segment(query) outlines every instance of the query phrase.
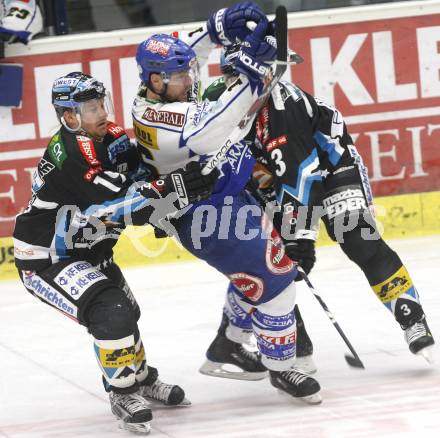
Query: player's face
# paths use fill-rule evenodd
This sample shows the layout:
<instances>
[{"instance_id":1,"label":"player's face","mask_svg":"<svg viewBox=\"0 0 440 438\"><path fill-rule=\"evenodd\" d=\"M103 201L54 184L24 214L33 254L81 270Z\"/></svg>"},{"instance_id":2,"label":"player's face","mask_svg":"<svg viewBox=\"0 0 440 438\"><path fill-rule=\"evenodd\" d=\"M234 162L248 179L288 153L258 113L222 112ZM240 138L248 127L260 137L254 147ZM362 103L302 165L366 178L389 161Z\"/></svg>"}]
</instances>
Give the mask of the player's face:
<instances>
[{"instance_id":1,"label":"player's face","mask_svg":"<svg viewBox=\"0 0 440 438\"><path fill-rule=\"evenodd\" d=\"M106 134L108 121L108 111L105 104L104 97L99 99L94 99L81 103L80 110L81 126L84 131L94 138L102 138Z\"/></svg>"},{"instance_id":2,"label":"player's face","mask_svg":"<svg viewBox=\"0 0 440 438\"><path fill-rule=\"evenodd\" d=\"M191 91L192 86L193 82L193 78L190 71L184 71L182 72L176 72L171 74L168 82L165 96L168 101L173 102L186 102Z\"/></svg>"}]
</instances>

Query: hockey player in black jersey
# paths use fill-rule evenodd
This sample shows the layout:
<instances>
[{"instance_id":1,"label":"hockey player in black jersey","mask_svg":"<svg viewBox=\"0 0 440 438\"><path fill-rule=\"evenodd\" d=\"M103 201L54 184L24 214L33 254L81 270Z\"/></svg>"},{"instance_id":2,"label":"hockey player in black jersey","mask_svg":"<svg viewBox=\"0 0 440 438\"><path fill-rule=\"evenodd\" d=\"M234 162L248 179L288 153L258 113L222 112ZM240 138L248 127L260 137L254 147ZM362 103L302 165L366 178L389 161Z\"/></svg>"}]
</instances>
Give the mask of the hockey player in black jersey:
<instances>
[{"instance_id":1,"label":"hockey player in black jersey","mask_svg":"<svg viewBox=\"0 0 440 438\"><path fill-rule=\"evenodd\" d=\"M14 233L15 261L21 280L29 292L85 327L94 339L94 350L103 375L103 382L110 399L111 409L123 428L133 432L148 433L152 416L146 399L155 399L169 405L187 404L184 392L179 386L162 383L155 368L148 366L137 323L140 316L140 309L119 268L113 260L113 248L126 225L142 225L154 222L210 194L217 175L202 177L198 163L192 163L185 169L178 169L166 177L149 183L132 183L139 164L138 154L122 128L107 120L111 109L111 102L102 83L88 75L77 71L55 80L52 90L52 102L62 126L52 138L36 170L32 185L32 197L26 210L17 216Z\"/></svg>"},{"instance_id":2,"label":"hockey player in black jersey","mask_svg":"<svg viewBox=\"0 0 440 438\"><path fill-rule=\"evenodd\" d=\"M337 109L314 98L292 83L280 81L257 118L253 150L259 161L254 174L260 182L259 192L264 198L271 189L282 212L274 220L281 232L287 255L301 265L308 274L315 262L315 242L321 215L331 239L338 242L346 255L360 267L377 297L391 312L402 329L411 353L423 356L429 363L431 359L430 350L434 342L416 289L407 270L399 257L378 234L372 210L372 194L368 179L368 172L348 132L341 114ZM231 354L240 347L240 343L227 339L228 325L249 332L247 321L235 315L232 308L225 305L222 323L217 335L207 352L208 362L228 362L240 366ZM298 335L298 345L303 344L303 349L311 353L314 349L304 329L305 339L301 340L301 331ZM213 84L210 91L213 96L218 95L225 86L222 78ZM248 368L241 366L247 372L261 373L261 369L250 364ZM231 74L232 70L226 66L226 74Z\"/></svg>"}]
</instances>

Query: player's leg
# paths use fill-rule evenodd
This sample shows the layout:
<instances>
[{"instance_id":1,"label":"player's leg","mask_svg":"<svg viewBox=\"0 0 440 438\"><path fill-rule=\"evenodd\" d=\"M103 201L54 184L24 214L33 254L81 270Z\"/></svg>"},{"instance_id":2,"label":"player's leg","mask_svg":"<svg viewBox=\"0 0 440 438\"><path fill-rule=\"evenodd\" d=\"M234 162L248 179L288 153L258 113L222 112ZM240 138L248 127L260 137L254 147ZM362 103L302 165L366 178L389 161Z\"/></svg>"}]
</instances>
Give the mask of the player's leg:
<instances>
[{"instance_id":1,"label":"player's leg","mask_svg":"<svg viewBox=\"0 0 440 438\"><path fill-rule=\"evenodd\" d=\"M297 335L296 362L295 367L303 371L308 374L313 374L317 371L317 367L313 359L313 344L306 329L305 324L297 304L294 308L295 317L297 324Z\"/></svg>"},{"instance_id":2,"label":"player's leg","mask_svg":"<svg viewBox=\"0 0 440 438\"><path fill-rule=\"evenodd\" d=\"M139 387L137 393L151 402L167 406L188 406L192 403L185 397L185 392L180 386L163 382L159 378L159 374L157 368L147 365L145 349L137 326L134 334L135 342L135 353L136 381ZM104 269L105 274L114 281L125 294L129 301L137 308L138 306L133 294L130 288L118 266L112 263Z\"/></svg>"},{"instance_id":3,"label":"player's leg","mask_svg":"<svg viewBox=\"0 0 440 438\"><path fill-rule=\"evenodd\" d=\"M228 288L220 326L214 339L211 343L206 353L206 360L199 370L203 374L219 377L231 378L245 380L257 380L264 379L268 375L266 367L262 364L260 354L250 344L254 338L253 333L251 314L253 310L253 306L243 300L241 294L239 294L230 282Z\"/></svg>"},{"instance_id":4,"label":"player's leg","mask_svg":"<svg viewBox=\"0 0 440 438\"><path fill-rule=\"evenodd\" d=\"M429 362L430 358L429 349L435 342L427 324L425 314L420 301L418 292L406 268L399 257L377 233L374 219L371 214L368 207L372 202L371 189L369 185L366 170L354 147L352 147L353 165L327 178L326 185L327 192L324 196L323 201L327 214L324 218L328 233L334 240L338 240L344 253L362 269L373 291L381 301L391 312L404 331L406 340L412 353L423 355ZM350 219L352 224L349 228L345 226Z\"/></svg>"},{"instance_id":5,"label":"player's leg","mask_svg":"<svg viewBox=\"0 0 440 438\"><path fill-rule=\"evenodd\" d=\"M136 380L136 345L135 334L137 330L137 323L140 313L137 304L133 304L119 286L99 269L84 261L68 261L55 264L39 272L22 272L21 276L24 284L28 291L86 327L94 338L94 350L103 375L104 385L109 395L111 410L120 422L120 426L132 432L149 433L152 416L147 401L137 393L138 387Z\"/></svg>"},{"instance_id":6,"label":"player's leg","mask_svg":"<svg viewBox=\"0 0 440 438\"><path fill-rule=\"evenodd\" d=\"M267 377L267 370L261 362L261 356L253 347L254 337L252 331L252 323L251 314L253 307L242 300L241 295L230 282L226 295L226 301L223 309L221 322L216 336L210 345L206 353L207 359L200 369L201 373L213 376L246 380L259 380ZM294 305L294 313L297 324L296 355L295 368L309 374L315 373L317 368L313 360L313 344L308 334L301 314L298 305ZM230 369L237 366L239 370Z\"/></svg>"},{"instance_id":7,"label":"player's leg","mask_svg":"<svg viewBox=\"0 0 440 438\"><path fill-rule=\"evenodd\" d=\"M307 398L313 403L312 396L319 392L319 384L315 380L292 368L295 361L296 339L296 323L293 310L295 298L295 287L294 280L297 274L292 261L285 256L281 242L277 235L272 235L271 224L266 220L262 221L261 211L253 197L243 193L227 203L227 209L215 212L215 217L204 217L200 222L195 211L193 218L184 217L177 223L182 244L192 253L210 264L228 277L243 300L255 308L252 314L252 324L263 363L270 371L271 376L278 376L271 379L271 383L295 397ZM205 231L209 226L213 232L207 237ZM283 380L283 388L278 382Z\"/></svg>"}]
</instances>

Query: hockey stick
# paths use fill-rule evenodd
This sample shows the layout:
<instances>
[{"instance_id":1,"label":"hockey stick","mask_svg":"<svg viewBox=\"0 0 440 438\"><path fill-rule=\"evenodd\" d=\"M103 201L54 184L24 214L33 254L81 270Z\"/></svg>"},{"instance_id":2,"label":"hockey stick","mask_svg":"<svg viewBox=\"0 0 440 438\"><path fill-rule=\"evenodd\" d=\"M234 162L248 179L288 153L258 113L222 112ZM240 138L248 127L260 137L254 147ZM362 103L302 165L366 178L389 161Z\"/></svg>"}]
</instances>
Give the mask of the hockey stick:
<instances>
[{"instance_id":1,"label":"hockey stick","mask_svg":"<svg viewBox=\"0 0 440 438\"><path fill-rule=\"evenodd\" d=\"M217 152L209 161L202 170L202 175L207 175L222 161L233 144L239 141L244 137L243 132L255 115L264 105L267 98L270 94L287 69L287 55L288 51L287 46L287 12L285 6L280 6L276 8L275 21L275 30L277 46L277 57L274 63L275 67L275 71L271 77L266 77L264 86L261 95L257 98Z\"/></svg>"},{"instance_id":2,"label":"hockey stick","mask_svg":"<svg viewBox=\"0 0 440 438\"><path fill-rule=\"evenodd\" d=\"M302 268L298 264L298 270L308 287L315 297L340 335L351 352L353 356L345 353L345 359L348 364L353 367L366 369L362 362L360 358L349 341L331 312L322 298L313 286L310 281L307 275Z\"/></svg>"}]
</instances>

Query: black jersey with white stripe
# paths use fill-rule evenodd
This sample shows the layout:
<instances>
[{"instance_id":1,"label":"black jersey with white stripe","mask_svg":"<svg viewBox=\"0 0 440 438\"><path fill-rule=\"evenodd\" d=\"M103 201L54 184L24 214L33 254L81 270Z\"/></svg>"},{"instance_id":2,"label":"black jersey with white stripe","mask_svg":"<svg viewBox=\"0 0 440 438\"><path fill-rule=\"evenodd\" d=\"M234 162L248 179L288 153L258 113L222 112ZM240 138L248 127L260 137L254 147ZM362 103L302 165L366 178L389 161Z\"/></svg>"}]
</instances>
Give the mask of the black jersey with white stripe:
<instances>
[{"instance_id":1,"label":"black jersey with white stripe","mask_svg":"<svg viewBox=\"0 0 440 438\"><path fill-rule=\"evenodd\" d=\"M17 267L24 270L39 270L66 258L85 260L97 264L112 255L112 249L126 224L142 224L147 221L148 199L140 194L133 185L132 177L138 170L139 161L137 149L131 144L124 130L119 126L109 123L105 137L100 142L87 136L71 133L63 127L53 136L38 165L33 178L31 199L25 211L17 216L13 235L15 251L15 259Z\"/></svg>"}]
</instances>

